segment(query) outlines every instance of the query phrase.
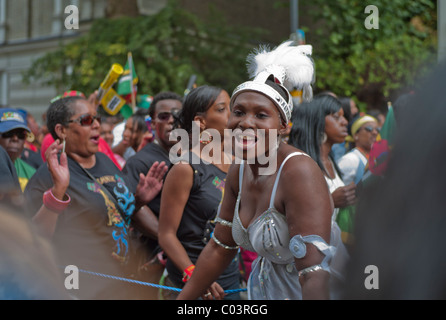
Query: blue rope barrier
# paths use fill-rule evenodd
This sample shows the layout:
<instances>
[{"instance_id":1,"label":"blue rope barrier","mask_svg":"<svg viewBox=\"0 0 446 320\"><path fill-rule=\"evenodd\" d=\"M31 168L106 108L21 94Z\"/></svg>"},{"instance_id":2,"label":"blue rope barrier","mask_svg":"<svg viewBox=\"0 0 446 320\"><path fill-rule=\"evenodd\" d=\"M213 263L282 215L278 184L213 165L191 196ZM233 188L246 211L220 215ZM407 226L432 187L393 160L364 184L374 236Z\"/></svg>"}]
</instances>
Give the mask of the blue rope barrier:
<instances>
[{"instance_id":1,"label":"blue rope barrier","mask_svg":"<svg viewBox=\"0 0 446 320\"><path fill-rule=\"evenodd\" d=\"M144 282L137 280L120 277L104 274L86 270L78 269L81 272L89 274L103 277L116 280L123 281L136 284L148 286L153 287L160 289L164 289L179 292L181 292L182 289L152 283ZM239 289L225 290L224 292L228 294L233 293L246 291L248 289L244 288Z\"/></svg>"}]
</instances>

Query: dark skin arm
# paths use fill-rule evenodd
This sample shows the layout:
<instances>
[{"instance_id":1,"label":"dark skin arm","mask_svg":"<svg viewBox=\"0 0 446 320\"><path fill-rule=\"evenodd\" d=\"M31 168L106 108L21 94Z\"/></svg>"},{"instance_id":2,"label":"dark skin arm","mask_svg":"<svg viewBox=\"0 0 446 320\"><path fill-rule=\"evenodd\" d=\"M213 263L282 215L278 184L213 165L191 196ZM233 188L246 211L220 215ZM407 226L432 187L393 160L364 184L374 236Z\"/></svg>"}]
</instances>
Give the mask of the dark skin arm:
<instances>
[{"instance_id":1,"label":"dark skin arm","mask_svg":"<svg viewBox=\"0 0 446 320\"><path fill-rule=\"evenodd\" d=\"M67 155L64 151L60 157L60 163L58 157L58 153L63 150L63 145L58 138L57 140L50 145L46 151L45 155L47 160L47 165L53 181L53 186L51 189L53 194L57 199L62 200L64 199L65 193L69 185L70 177L70 173L68 167ZM38 230L47 238L51 239L54 234L59 214L50 210L46 207L43 204L32 219L33 223L37 226Z\"/></svg>"},{"instance_id":2,"label":"dark skin arm","mask_svg":"<svg viewBox=\"0 0 446 320\"><path fill-rule=\"evenodd\" d=\"M280 211L285 212L289 227L290 238L298 234L303 236L312 234L319 235L328 243L330 238L331 224L331 214L333 210L333 206L326 182L319 168L313 160L304 156L298 156L290 159L283 169L275 201L275 205ZM237 250L227 250L210 241L200 256L193 276L179 295L178 299L194 299L204 292L206 286L226 268L235 254ZM299 279L302 287L302 294L304 299L328 299L328 273L324 271L318 271L309 274ZM232 165L226 180L225 197L222 204L220 216L225 220L232 221L238 190L238 166ZM295 259L296 269L301 270L321 263L324 257L313 245L307 244L307 254L302 259ZM229 246L235 246L230 228L218 224L215 230L215 236L223 243Z\"/></svg>"},{"instance_id":3,"label":"dark skin arm","mask_svg":"<svg viewBox=\"0 0 446 320\"><path fill-rule=\"evenodd\" d=\"M192 300L196 299L205 293L207 289L219 276L227 267L233 259L238 250L225 249L218 245L211 239L200 255L194 272L192 276L183 289L178 297L179 300ZM225 191L220 210L220 217L227 221L232 221L238 190L238 165L232 165L229 170L226 179ZM232 231L229 227L217 224L214 230L215 237L228 246L237 246L232 237ZM225 293L222 291L211 291L212 296L216 299L222 299Z\"/></svg>"},{"instance_id":4,"label":"dark skin arm","mask_svg":"<svg viewBox=\"0 0 446 320\"><path fill-rule=\"evenodd\" d=\"M167 175L164 185L161 201L159 224L159 230L158 237L160 245L166 254L173 262L179 270L184 270L192 264L192 262L180 241L177 237L177 233L182 217L184 209L188 200L193 183L193 168L188 164L180 163L173 166ZM204 288L216 295L223 295L223 289L216 282L212 281Z\"/></svg>"},{"instance_id":5,"label":"dark skin arm","mask_svg":"<svg viewBox=\"0 0 446 320\"><path fill-rule=\"evenodd\" d=\"M134 215L132 220L136 228L140 231L146 236L153 239L158 239L158 219L151 209L147 206L142 206L140 210Z\"/></svg>"},{"instance_id":6,"label":"dark skin arm","mask_svg":"<svg viewBox=\"0 0 446 320\"><path fill-rule=\"evenodd\" d=\"M285 210L289 228L290 239L296 235L319 235L329 244L331 229L331 216L333 209L333 203L325 180L321 171L314 161L307 157L303 156L298 156L290 159L287 163L283 170L278 192L281 196ZM326 271L321 271L311 272L299 279L302 289L302 295L303 299L329 299L328 283L329 275ZM294 260L297 270L302 270L308 267L320 264L324 257L313 244L306 244L307 252L303 258Z\"/></svg>"}]
</instances>

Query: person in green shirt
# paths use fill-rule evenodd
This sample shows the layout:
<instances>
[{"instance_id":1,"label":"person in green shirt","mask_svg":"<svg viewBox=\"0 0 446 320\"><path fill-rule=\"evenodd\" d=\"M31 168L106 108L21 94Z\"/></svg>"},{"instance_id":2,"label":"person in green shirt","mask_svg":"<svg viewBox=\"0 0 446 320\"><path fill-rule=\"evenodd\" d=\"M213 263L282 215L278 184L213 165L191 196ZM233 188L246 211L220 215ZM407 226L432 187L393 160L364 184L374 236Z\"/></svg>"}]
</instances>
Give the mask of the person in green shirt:
<instances>
[{"instance_id":1,"label":"person in green shirt","mask_svg":"<svg viewBox=\"0 0 446 320\"><path fill-rule=\"evenodd\" d=\"M26 185L36 170L31 166L22 160L20 156L24 148L25 140L27 137L30 130L27 125L23 114L18 110L9 108L0 109L0 144L6 151L14 164L22 191L24 191Z\"/></svg>"}]
</instances>

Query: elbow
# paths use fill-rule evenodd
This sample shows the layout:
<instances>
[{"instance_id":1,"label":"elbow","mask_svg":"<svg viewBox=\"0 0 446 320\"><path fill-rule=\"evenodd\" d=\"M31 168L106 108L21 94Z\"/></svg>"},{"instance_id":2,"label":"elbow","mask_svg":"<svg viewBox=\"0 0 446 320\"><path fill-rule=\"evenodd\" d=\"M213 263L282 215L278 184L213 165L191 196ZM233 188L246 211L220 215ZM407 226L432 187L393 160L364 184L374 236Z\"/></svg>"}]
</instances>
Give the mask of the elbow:
<instances>
[{"instance_id":1,"label":"elbow","mask_svg":"<svg viewBox=\"0 0 446 320\"><path fill-rule=\"evenodd\" d=\"M166 232L158 230L158 242L160 246L164 251L168 250L169 244L171 244L173 239L172 240L172 235L168 232Z\"/></svg>"}]
</instances>

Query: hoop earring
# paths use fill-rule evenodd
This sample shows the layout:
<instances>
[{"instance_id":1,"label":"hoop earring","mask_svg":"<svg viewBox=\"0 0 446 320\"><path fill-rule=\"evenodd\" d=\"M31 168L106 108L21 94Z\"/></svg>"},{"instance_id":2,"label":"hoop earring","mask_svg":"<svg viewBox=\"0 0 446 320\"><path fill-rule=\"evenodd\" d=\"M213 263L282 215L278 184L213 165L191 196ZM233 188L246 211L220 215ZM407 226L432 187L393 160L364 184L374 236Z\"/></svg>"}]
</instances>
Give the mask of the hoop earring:
<instances>
[{"instance_id":1,"label":"hoop earring","mask_svg":"<svg viewBox=\"0 0 446 320\"><path fill-rule=\"evenodd\" d=\"M35 136L32 132L28 132L27 136L26 138L27 142L31 143L34 142L35 138Z\"/></svg>"},{"instance_id":2,"label":"hoop earring","mask_svg":"<svg viewBox=\"0 0 446 320\"><path fill-rule=\"evenodd\" d=\"M322 136L322 144L326 142L328 137L327 138L327 134L324 132Z\"/></svg>"},{"instance_id":3,"label":"hoop earring","mask_svg":"<svg viewBox=\"0 0 446 320\"><path fill-rule=\"evenodd\" d=\"M204 130L200 133L199 139L200 143L206 145L213 141L213 137L208 131Z\"/></svg>"}]
</instances>

